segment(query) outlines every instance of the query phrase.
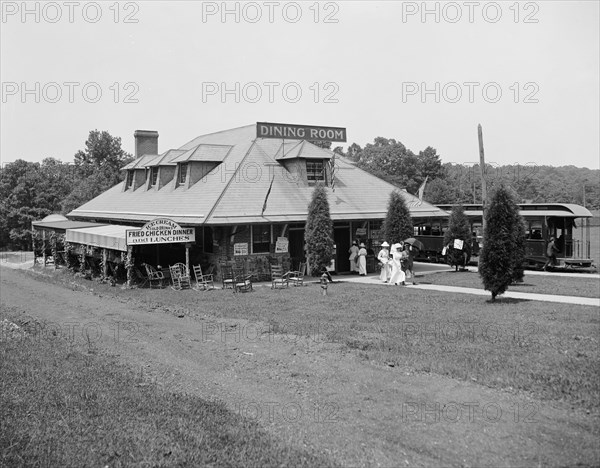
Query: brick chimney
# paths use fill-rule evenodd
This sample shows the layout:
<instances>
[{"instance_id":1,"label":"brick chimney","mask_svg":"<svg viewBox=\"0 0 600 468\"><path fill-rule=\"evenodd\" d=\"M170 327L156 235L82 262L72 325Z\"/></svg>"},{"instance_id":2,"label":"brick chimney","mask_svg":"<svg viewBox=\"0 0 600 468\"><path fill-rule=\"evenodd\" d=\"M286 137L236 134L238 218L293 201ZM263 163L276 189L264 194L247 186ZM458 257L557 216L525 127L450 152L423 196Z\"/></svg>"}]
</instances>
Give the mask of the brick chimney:
<instances>
[{"instance_id":1,"label":"brick chimney","mask_svg":"<svg viewBox=\"0 0 600 468\"><path fill-rule=\"evenodd\" d=\"M145 154L158 154L158 139L159 135L157 131L139 130L134 131L135 145L135 158L138 158Z\"/></svg>"}]
</instances>

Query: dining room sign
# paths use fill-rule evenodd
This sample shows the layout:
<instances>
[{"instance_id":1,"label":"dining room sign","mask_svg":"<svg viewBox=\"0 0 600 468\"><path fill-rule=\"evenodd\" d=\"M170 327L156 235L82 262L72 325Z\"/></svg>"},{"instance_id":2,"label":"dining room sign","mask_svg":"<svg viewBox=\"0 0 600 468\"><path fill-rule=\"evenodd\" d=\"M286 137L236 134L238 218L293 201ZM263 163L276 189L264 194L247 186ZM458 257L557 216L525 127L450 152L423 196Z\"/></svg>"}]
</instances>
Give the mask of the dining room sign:
<instances>
[{"instance_id":1,"label":"dining room sign","mask_svg":"<svg viewBox=\"0 0 600 468\"><path fill-rule=\"evenodd\" d=\"M195 228L183 228L177 223L167 218L157 218L147 223L139 229L130 229L126 230L126 245L133 245L164 244L169 243L191 243L195 242Z\"/></svg>"},{"instance_id":2,"label":"dining room sign","mask_svg":"<svg viewBox=\"0 0 600 468\"><path fill-rule=\"evenodd\" d=\"M319 141L342 142L347 142L346 132L346 128L336 127L326 127L303 125L277 123L257 122L256 126L257 132L257 138L267 138L296 140Z\"/></svg>"}]
</instances>

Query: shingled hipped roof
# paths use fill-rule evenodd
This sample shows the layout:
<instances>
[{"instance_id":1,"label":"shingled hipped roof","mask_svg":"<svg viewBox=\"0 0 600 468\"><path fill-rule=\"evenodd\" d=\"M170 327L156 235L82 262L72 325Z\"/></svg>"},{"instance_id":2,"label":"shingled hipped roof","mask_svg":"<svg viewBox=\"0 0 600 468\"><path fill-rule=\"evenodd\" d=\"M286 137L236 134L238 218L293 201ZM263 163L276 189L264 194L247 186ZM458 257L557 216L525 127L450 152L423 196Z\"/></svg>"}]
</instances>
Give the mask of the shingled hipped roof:
<instances>
[{"instance_id":1,"label":"shingled hipped roof","mask_svg":"<svg viewBox=\"0 0 600 468\"><path fill-rule=\"evenodd\" d=\"M188 188L176 185L175 179L159 189L142 187L135 190L123 190L122 182L70 213L70 217L79 219L114 220L143 223L158 217L167 217L183 225L217 225L253 223L302 222L306 219L313 189L300 180L279 161L296 158L313 159L332 159L333 153L305 141L286 141L284 152L281 140L256 138L255 124L197 137L170 154L174 156L168 163L192 161L216 161L221 162L203 178ZM381 219L385 217L390 194L396 187L356 167L343 157L335 155L335 190L327 189L332 220ZM401 191L414 218L448 216L445 212L404 191ZM134 164L137 160L126 168L140 167L142 163ZM143 164L154 163L149 157ZM266 198L266 208L262 213Z\"/></svg>"}]
</instances>

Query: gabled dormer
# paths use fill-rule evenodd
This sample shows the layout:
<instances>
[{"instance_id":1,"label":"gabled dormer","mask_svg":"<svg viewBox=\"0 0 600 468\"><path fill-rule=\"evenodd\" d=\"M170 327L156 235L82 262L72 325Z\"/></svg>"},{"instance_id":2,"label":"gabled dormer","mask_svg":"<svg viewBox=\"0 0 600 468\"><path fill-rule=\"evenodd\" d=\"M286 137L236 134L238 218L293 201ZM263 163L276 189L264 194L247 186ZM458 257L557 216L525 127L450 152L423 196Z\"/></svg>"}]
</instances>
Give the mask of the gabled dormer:
<instances>
[{"instance_id":1,"label":"gabled dormer","mask_svg":"<svg viewBox=\"0 0 600 468\"><path fill-rule=\"evenodd\" d=\"M203 178L220 164L222 163L229 153L233 146L227 145L200 144L184 152L171 161L177 165L177 176L176 187L189 188Z\"/></svg>"},{"instance_id":2,"label":"gabled dormer","mask_svg":"<svg viewBox=\"0 0 600 468\"><path fill-rule=\"evenodd\" d=\"M177 164L172 161L186 151L182 150L171 149L161 155L146 163L148 190L152 189L159 190L168 184L174 179L177 167Z\"/></svg>"},{"instance_id":3,"label":"gabled dormer","mask_svg":"<svg viewBox=\"0 0 600 468\"><path fill-rule=\"evenodd\" d=\"M158 157L158 155L152 154L146 154L136 159L122 168L121 170L126 171L125 179L123 185L123 191L134 191L146 185L147 179L147 173L146 164Z\"/></svg>"},{"instance_id":4,"label":"gabled dormer","mask_svg":"<svg viewBox=\"0 0 600 468\"><path fill-rule=\"evenodd\" d=\"M276 155L276 160L281 163L290 174L292 179L296 181L301 186L313 186L318 183L323 183L327 186L331 186L331 161L334 154L328 150L319 147L307 141L283 142Z\"/></svg>"}]
</instances>

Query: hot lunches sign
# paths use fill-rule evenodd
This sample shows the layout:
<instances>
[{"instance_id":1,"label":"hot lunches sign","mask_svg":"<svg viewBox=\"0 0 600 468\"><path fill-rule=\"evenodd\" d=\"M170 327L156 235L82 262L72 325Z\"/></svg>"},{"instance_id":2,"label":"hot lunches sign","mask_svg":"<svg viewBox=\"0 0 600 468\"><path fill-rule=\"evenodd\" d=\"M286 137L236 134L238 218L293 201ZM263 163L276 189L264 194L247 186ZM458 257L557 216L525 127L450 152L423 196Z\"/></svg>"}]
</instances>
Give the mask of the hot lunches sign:
<instances>
[{"instance_id":1,"label":"hot lunches sign","mask_svg":"<svg viewBox=\"0 0 600 468\"><path fill-rule=\"evenodd\" d=\"M188 243L195 242L195 228L183 228L173 221L166 218L158 218L147 223L140 229L130 230L126 230L126 241L127 245L156 244L173 243Z\"/></svg>"}]
</instances>

